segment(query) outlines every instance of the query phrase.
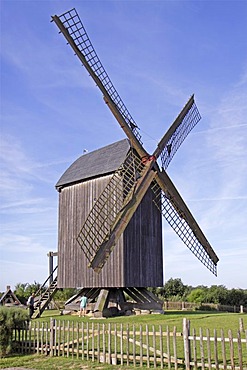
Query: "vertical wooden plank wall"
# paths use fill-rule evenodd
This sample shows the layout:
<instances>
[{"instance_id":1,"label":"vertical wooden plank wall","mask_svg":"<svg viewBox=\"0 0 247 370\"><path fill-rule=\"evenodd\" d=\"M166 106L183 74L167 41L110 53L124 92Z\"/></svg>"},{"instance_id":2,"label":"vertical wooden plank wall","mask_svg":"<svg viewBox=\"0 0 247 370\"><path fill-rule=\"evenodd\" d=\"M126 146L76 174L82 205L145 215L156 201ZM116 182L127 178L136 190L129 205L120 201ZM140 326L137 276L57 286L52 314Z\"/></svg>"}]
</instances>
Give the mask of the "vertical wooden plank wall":
<instances>
[{"instance_id":1,"label":"vertical wooden plank wall","mask_svg":"<svg viewBox=\"0 0 247 370\"><path fill-rule=\"evenodd\" d=\"M88 267L88 261L76 240L76 238L83 224L95 201L103 190L111 177L110 175L99 178L90 180L63 188L59 194L59 229L58 252L58 288L79 287L130 287L163 286L163 280L162 233L162 221L160 212L152 201L153 197L153 192L149 189L135 213L124 233L120 238L107 261L102 271L98 274Z\"/></svg>"}]
</instances>

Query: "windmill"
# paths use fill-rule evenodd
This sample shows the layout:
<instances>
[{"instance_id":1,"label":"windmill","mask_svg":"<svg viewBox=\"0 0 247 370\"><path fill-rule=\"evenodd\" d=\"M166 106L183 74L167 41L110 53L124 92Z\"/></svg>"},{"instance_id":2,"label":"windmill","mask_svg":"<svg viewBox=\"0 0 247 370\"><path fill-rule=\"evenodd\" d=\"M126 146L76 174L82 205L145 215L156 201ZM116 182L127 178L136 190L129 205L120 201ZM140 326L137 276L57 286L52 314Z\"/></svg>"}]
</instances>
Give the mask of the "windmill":
<instances>
[{"instance_id":1,"label":"windmill","mask_svg":"<svg viewBox=\"0 0 247 370\"><path fill-rule=\"evenodd\" d=\"M124 291L134 300L134 306L160 308L162 303L145 288L149 286L163 286L162 239L162 231L161 220L162 214L190 251L216 276L218 258L199 226L166 172L167 168L176 152L188 134L199 121L201 117L192 95L151 155L144 149L138 126L120 97L99 59L76 10L73 9L59 16L52 16L53 20L102 93L105 102L128 138L82 156L75 161L63 174L56 185L59 195L58 287L83 287L83 291L92 301L96 301L95 310L102 313L111 300L119 303L120 308L129 307L124 298ZM161 165L157 164L159 158Z\"/></svg>"}]
</instances>

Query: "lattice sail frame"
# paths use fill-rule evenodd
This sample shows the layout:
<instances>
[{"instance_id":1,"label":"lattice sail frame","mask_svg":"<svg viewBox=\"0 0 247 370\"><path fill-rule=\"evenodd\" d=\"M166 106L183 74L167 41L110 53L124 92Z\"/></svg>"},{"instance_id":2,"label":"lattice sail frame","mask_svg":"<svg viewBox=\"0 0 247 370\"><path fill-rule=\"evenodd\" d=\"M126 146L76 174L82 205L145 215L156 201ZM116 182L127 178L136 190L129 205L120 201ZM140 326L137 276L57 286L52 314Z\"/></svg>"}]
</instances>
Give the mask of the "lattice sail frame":
<instances>
[{"instance_id":1,"label":"lattice sail frame","mask_svg":"<svg viewBox=\"0 0 247 370\"><path fill-rule=\"evenodd\" d=\"M111 99L123 117L125 121L129 127L140 144L142 144L141 137L136 123L122 100L115 88L103 66L93 46L81 21L76 9L72 9L58 17L68 32L70 36L73 40L75 44L86 60L88 64L93 72L98 78L109 95Z\"/></svg>"},{"instance_id":2,"label":"lattice sail frame","mask_svg":"<svg viewBox=\"0 0 247 370\"><path fill-rule=\"evenodd\" d=\"M186 219L186 215L181 211L175 200L168 190L164 192L157 183L155 180L152 185L152 189L155 195L154 202L157 207L166 220L180 238L189 249L199 260L203 264L217 277L217 266L208 253L205 246L201 243L195 235L193 230L189 224Z\"/></svg>"},{"instance_id":3,"label":"lattice sail frame","mask_svg":"<svg viewBox=\"0 0 247 370\"><path fill-rule=\"evenodd\" d=\"M102 244L108 240L112 229L117 221L121 213L129 202L130 202L134 192L137 181L142 176L145 166L133 150L130 150L124 162L114 174L105 188L95 203L78 235L77 240L82 250L89 262L90 267L95 256L99 250Z\"/></svg>"},{"instance_id":4,"label":"lattice sail frame","mask_svg":"<svg viewBox=\"0 0 247 370\"><path fill-rule=\"evenodd\" d=\"M166 145L161 154L161 158L162 168L166 170L173 157L182 143L190 132L200 120L201 116L194 101L192 105L188 111L185 116L167 141Z\"/></svg>"}]
</instances>

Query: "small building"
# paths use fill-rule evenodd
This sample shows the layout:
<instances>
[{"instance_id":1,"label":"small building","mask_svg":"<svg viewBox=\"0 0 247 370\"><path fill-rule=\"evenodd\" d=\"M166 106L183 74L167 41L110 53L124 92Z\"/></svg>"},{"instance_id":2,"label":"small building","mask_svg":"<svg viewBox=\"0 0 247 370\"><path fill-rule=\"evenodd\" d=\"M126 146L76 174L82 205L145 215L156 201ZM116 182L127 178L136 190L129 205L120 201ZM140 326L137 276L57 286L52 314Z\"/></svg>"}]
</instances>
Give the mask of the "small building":
<instances>
[{"instance_id":1,"label":"small building","mask_svg":"<svg viewBox=\"0 0 247 370\"><path fill-rule=\"evenodd\" d=\"M6 288L6 292L4 293L0 299L0 305L5 306L16 306L21 305L21 303L14 293L12 291L10 286L7 286Z\"/></svg>"}]
</instances>

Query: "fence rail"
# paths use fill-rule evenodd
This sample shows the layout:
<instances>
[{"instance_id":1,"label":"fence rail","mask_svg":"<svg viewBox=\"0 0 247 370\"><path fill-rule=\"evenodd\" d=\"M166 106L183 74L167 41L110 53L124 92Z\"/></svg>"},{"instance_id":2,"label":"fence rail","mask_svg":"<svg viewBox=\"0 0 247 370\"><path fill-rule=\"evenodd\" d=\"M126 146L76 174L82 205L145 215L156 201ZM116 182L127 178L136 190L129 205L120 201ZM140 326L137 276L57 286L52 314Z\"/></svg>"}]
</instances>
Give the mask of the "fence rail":
<instances>
[{"instance_id":1,"label":"fence rail","mask_svg":"<svg viewBox=\"0 0 247 370\"><path fill-rule=\"evenodd\" d=\"M85 322L78 323L62 320L53 320L49 322L32 322L28 328L14 331L13 341L17 352L44 354L52 356L59 356L79 358L103 363L152 368L187 369L216 369L247 370L247 331L242 327L235 334L230 330L226 333L222 330L218 333L215 329L212 336L209 331L200 329L198 333L193 329L191 334L189 320L184 319L182 333L175 327L171 329L167 326L134 325L112 324Z\"/></svg>"},{"instance_id":2,"label":"fence rail","mask_svg":"<svg viewBox=\"0 0 247 370\"><path fill-rule=\"evenodd\" d=\"M164 309L165 311L170 310L191 310L198 309L207 311L208 310L214 310L224 312L232 312L237 313L235 312L247 313L247 306L237 305L239 306L233 305L235 306L217 304L209 303L197 303L178 301L164 301Z\"/></svg>"}]
</instances>

